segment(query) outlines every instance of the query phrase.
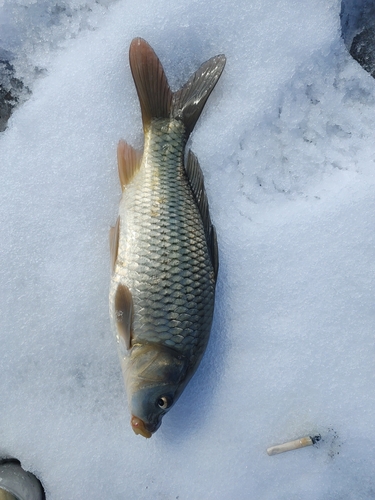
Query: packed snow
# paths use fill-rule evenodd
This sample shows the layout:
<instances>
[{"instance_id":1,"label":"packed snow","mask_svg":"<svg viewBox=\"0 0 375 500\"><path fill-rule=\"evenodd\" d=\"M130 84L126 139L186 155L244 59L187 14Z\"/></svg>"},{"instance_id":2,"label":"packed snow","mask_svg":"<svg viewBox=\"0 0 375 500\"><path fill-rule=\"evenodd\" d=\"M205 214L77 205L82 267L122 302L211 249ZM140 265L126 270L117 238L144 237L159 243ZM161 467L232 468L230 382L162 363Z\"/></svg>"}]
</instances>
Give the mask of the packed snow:
<instances>
[{"instance_id":1,"label":"packed snow","mask_svg":"<svg viewBox=\"0 0 375 500\"><path fill-rule=\"evenodd\" d=\"M375 273L375 81L349 54L341 35L340 0L238 0L234 2L143 0L137 2L60 0L52 14L42 0L0 1L1 47L12 54L17 74L32 91L27 101L17 107L0 139L2 181L0 186L1 336L2 358L0 432L0 457L15 457L43 482L47 500L78 499L280 500L373 499L375 494L375 371L374 367ZM209 347L197 373L156 434L149 441L132 433L125 391L108 312L109 262L108 229L115 222L121 192L117 176L116 145L121 137L137 147L142 145L141 115L127 57L130 42L136 35L145 38L159 55L173 89L179 88L204 60L222 52L227 56L227 66L188 143L200 159L219 243L220 265L214 321ZM265 452L269 446L305 436L321 435L321 441L314 446L271 457Z\"/></svg>"}]
</instances>

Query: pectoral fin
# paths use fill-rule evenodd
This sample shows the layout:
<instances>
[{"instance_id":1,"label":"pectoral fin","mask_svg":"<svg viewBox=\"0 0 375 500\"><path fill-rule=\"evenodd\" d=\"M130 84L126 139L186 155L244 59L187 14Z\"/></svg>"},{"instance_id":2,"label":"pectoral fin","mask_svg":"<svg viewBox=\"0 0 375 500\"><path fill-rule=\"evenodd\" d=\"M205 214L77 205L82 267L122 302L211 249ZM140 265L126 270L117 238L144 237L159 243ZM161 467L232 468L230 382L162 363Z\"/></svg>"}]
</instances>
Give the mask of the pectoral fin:
<instances>
[{"instance_id":1,"label":"pectoral fin","mask_svg":"<svg viewBox=\"0 0 375 500\"><path fill-rule=\"evenodd\" d=\"M131 341L133 332L133 301L131 293L127 286L119 284L116 291L115 300L115 306L116 322L118 334L122 337L125 343L126 348L130 349L131 345Z\"/></svg>"}]
</instances>

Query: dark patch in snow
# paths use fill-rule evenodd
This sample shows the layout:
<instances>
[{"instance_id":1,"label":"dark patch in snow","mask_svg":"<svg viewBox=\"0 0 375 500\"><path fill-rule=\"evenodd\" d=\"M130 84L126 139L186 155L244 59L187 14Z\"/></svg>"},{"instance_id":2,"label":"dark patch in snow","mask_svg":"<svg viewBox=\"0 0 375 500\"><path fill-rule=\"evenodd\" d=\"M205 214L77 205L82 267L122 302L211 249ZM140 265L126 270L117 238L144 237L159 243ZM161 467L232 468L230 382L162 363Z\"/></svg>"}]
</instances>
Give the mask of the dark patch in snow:
<instances>
[{"instance_id":1,"label":"dark patch in snow","mask_svg":"<svg viewBox=\"0 0 375 500\"><path fill-rule=\"evenodd\" d=\"M341 7L341 14L340 14L343 38L348 49L353 58L368 72L375 78L375 0L343 0Z\"/></svg>"},{"instance_id":2,"label":"dark patch in snow","mask_svg":"<svg viewBox=\"0 0 375 500\"><path fill-rule=\"evenodd\" d=\"M14 76L14 66L7 60L0 60L0 132L5 130L9 119L13 110L22 99L22 95L28 94L28 89L26 89L21 81Z\"/></svg>"},{"instance_id":3,"label":"dark patch in snow","mask_svg":"<svg viewBox=\"0 0 375 500\"><path fill-rule=\"evenodd\" d=\"M350 49L350 53L355 60L367 71L375 78L375 18L371 19L373 25L365 27L363 30L354 37L353 42Z\"/></svg>"}]
</instances>

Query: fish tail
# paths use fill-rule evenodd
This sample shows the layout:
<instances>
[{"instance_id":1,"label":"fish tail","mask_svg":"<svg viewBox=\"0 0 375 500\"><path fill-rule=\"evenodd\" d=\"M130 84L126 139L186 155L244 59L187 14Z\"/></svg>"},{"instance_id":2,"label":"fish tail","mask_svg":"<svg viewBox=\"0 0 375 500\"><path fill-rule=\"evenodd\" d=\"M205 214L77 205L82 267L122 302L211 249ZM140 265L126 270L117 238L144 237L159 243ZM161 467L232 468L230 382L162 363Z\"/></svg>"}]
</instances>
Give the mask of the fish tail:
<instances>
[{"instance_id":1,"label":"fish tail","mask_svg":"<svg viewBox=\"0 0 375 500\"><path fill-rule=\"evenodd\" d=\"M152 118L175 118L183 121L187 134L190 135L201 113L208 98L215 86L224 68L226 60L224 55L215 56L204 63L200 67L180 90L174 93L170 89L164 70L156 54L147 42L141 38L135 38L130 45L129 57L131 70L136 87L140 103L144 130L147 130Z\"/></svg>"},{"instance_id":2,"label":"fish tail","mask_svg":"<svg viewBox=\"0 0 375 500\"><path fill-rule=\"evenodd\" d=\"M171 114L174 118L181 119L184 123L188 136L191 133L200 115L209 96L213 90L220 77L225 65L226 59L224 55L219 55L210 59L201 65L199 69L195 72L184 86L180 90L173 94L173 99L171 109Z\"/></svg>"},{"instance_id":3,"label":"fish tail","mask_svg":"<svg viewBox=\"0 0 375 500\"><path fill-rule=\"evenodd\" d=\"M140 102L144 131L148 128L152 118L167 118L170 116L173 94L170 88L163 68L160 61L151 47L143 38L135 38L131 43L129 51L129 58L131 70Z\"/></svg>"}]
</instances>

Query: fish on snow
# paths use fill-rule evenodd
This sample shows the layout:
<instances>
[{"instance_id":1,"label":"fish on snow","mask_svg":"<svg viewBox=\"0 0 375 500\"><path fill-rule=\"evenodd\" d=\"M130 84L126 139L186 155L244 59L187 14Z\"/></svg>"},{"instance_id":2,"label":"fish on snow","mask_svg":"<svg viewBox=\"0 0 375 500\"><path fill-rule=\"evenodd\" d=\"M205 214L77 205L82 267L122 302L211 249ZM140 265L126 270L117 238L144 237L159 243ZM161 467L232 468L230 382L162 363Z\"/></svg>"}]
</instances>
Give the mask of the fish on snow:
<instances>
[{"instance_id":1,"label":"fish on snow","mask_svg":"<svg viewBox=\"0 0 375 500\"><path fill-rule=\"evenodd\" d=\"M136 38L131 43L129 53L130 65L141 107L144 136L144 152L137 151L122 140L118 146L118 167L121 186L123 191L116 225L110 231L110 240L112 272L110 290L110 316L119 351L131 415L131 424L134 432L148 438L159 428L162 418L175 403L199 365L207 345L213 317L215 290L218 268L218 249L215 229L211 222L202 173L196 156L189 150L185 163L185 146L208 98L223 71L226 60L224 54L213 57L201 66L181 89L172 93L162 66L154 51L144 39Z\"/></svg>"}]
</instances>

